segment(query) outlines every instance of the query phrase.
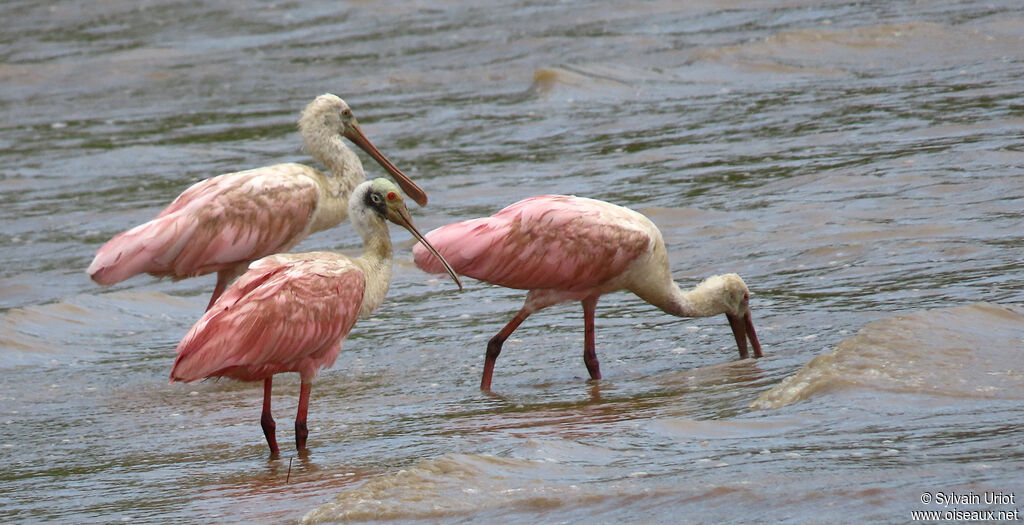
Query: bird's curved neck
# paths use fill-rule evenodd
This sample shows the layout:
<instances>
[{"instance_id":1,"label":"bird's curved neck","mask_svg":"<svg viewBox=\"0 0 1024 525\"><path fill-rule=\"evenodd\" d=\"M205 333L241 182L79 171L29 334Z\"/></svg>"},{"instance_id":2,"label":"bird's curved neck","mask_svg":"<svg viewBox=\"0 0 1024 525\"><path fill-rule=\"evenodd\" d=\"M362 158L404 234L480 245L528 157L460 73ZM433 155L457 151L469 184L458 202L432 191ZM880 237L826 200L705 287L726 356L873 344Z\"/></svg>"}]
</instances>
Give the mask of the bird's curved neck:
<instances>
[{"instance_id":1,"label":"bird's curved neck","mask_svg":"<svg viewBox=\"0 0 1024 525\"><path fill-rule=\"evenodd\" d=\"M361 268L366 276L366 285L364 293L364 299L360 309L360 316L367 316L381 305L390 285L392 269L393 249L387 225L384 221L379 219L368 223L356 224L356 228L362 237L364 245L364 253L353 261Z\"/></svg>"},{"instance_id":2,"label":"bird's curved neck","mask_svg":"<svg viewBox=\"0 0 1024 525\"><path fill-rule=\"evenodd\" d=\"M669 314L681 317L708 317L724 313L726 309L721 298L723 292L720 287L706 281L689 290L685 290L673 281L671 285L663 293L653 297L644 297L645 300Z\"/></svg>"},{"instance_id":3,"label":"bird's curved neck","mask_svg":"<svg viewBox=\"0 0 1024 525\"><path fill-rule=\"evenodd\" d=\"M347 200L347 197L356 186L365 180L365 176L361 162L357 154L347 146L343 138L336 133L328 129L316 128L310 129L305 127L301 130L308 153L326 166L331 175L328 179L328 183L336 196Z\"/></svg>"},{"instance_id":4,"label":"bird's curved neck","mask_svg":"<svg viewBox=\"0 0 1024 525\"><path fill-rule=\"evenodd\" d=\"M390 262L393 255L393 249L387 227L381 222L383 227L379 228L373 228L369 233L359 232L362 236L364 245L364 252L361 257L368 260L377 260Z\"/></svg>"},{"instance_id":5,"label":"bird's curved neck","mask_svg":"<svg viewBox=\"0 0 1024 525\"><path fill-rule=\"evenodd\" d=\"M347 179L351 179L351 186L353 188L364 180L363 169L361 161L355 152L350 148L340 136L335 135L330 137L329 142L329 147L324 151L320 151L317 159L324 163L337 178Z\"/></svg>"},{"instance_id":6,"label":"bird's curved neck","mask_svg":"<svg viewBox=\"0 0 1024 525\"><path fill-rule=\"evenodd\" d=\"M365 180L361 163L355 152L348 148L341 137L336 134L329 134L328 130L312 131L303 127L302 132L308 153L327 167L330 172L325 174L317 172L315 176L319 181L321 196L310 227L311 232L320 231L331 228L345 220L348 214L348 200L354 188Z\"/></svg>"}]
</instances>

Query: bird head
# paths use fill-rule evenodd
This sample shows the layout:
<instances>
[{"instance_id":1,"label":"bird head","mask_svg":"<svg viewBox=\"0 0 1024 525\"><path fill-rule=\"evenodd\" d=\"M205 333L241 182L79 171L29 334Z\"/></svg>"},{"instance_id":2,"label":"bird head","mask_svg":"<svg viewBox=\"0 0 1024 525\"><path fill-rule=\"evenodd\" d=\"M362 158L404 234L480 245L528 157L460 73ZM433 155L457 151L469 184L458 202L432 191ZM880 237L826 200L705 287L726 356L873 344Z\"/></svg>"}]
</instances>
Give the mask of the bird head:
<instances>
[{"instance_id":1,"label":"bird head","mask_svg":"<svg viewBox=\"0 0 1024 525\"><path fill-rule=\"evenodd\" d=\"M354 190L349 205L349 215L354 218L360 215L358 207L406 229L419 241L438 259L461 290L463 285L450 265L424 237L413 224L411 217L397 186L388 179L378 178L363 183Z\"/></svg>"},{"instance_id":2,"label":"bird head","mask_svg":"<svg viewBox=\"0 0 1024 525\"><path fill-rule=\"evenodd\" d=\"M375 147L363 133L359 124L351 109L345 101L335 95L327 93L319 96L305 108L300 119L299 126L304 129L314 126L320 126L346 138L363 150L387 171L391 175L406 194L421 206L425 206L427 202L427 196L423 190L413 182Z\"/></svg>"},{"instance_id":3,"label":"bird head","mask_svg":"<svg viewBox=\"0 0 1024 525\"><path fill-rule=\"evenodd\" d=\"M710 277L696 287L694 297L701 297L708 301L713 301L715 305L706 305L706 311L716 311L725 313L733 332L741 358L748 358L748 339L753 349L754 357L762 357L762 350L753 325L749 304L749 289L739 275L732 273Z\"/></svg>"}]
</instances>

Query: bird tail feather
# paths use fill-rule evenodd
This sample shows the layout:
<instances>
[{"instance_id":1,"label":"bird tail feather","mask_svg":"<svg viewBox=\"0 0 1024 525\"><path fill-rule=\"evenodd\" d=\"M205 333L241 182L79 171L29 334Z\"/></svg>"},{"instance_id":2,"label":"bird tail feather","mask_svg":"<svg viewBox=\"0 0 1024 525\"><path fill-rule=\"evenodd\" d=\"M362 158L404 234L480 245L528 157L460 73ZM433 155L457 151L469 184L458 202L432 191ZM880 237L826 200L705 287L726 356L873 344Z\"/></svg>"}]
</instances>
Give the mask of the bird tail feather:
<instances>
[{"instance_id":1,"label":"bird tail feather","mask_svg":"<svg viewBox=\"0 0 1024 525\"><path fill-rule=\"evenodd\" d=\"M117 235L100 248L87 270L92 280L101 285L111 285L122 281L140 273L152 273L158 275L173 274L174 260L181 251L188 236L181 231L189 227L188 220L182 221L183 217L168 216L155 219Z\"/></svg>"}]
</instances>

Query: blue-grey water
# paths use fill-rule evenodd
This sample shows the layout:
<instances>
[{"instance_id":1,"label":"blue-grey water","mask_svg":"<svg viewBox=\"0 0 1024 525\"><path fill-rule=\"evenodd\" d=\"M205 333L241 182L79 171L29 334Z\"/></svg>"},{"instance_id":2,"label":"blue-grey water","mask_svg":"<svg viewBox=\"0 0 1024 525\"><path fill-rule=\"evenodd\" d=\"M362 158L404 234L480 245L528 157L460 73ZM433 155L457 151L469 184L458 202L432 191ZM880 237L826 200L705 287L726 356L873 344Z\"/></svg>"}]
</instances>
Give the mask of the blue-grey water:
<instances>
[{"instance_id":1,"label":"blue-grey water","mask_svg":"<svg viewBox=\"0 0 1024 525\"><path fill-rule=\"evenodd\" d=\"M270 523L308 521L587 523L910 522L916 510L1008 511L1024 506L1024 161L1024 6L1019 1L489 2L195 2L59 0L0 4L0 435L0 522ZM270 461L259 425L261 385L224 381L168 385L175 345L204 309L214 276L174 282L140 276L106 289L93 284L84 272L97 248L118 232L149 219L192 182L222 173L287 161L308 162L294 125L301 107L324 91L347 99L373 142L430 194L430 206L411 210L421 229L488 214L529 195L566 192L627 205L649 215L664 233L677 281L689 287L708 275L735 271L745 278L766 358L739 361L725 319L673 319L625 292L607 296L598 304L597 335L604 380L588 382L582 360L582 312L571 303L536 314L515 333L497 362L492 397L478 391L485 343L518 309L525 294L469 280L465 292L412 266L409 235L399 231L395 279L382 309L356 325L334 367L321 373L310 405L310 457L296 457L291 445L298 377L280 376L274 388L282 458ZM299 249L361 250L350 224L304 240ZM989 495L1014 494L1015 503L949 500L949 495ZM364 156L368 176L383 176L381 168Z\"/></svg>"}]
</instances>

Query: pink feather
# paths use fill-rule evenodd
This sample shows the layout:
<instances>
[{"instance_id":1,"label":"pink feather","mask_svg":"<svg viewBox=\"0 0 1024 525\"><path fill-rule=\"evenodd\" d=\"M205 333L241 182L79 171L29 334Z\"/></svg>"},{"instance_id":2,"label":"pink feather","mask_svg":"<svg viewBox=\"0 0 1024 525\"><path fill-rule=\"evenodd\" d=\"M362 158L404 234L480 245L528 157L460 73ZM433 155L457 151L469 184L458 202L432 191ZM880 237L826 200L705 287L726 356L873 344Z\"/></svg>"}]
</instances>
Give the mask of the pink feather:
<instances>
[{"instance_id":1,"label":"pink feather","mask_svg":"<svg viewBox=\"0 0 1024 525\"><path fill-rule=\"evenodd\" d=\"M506 208L491 217L468 220L444 226L428 233L425 237L449 262L458 273L501 286L520 289L555 289L573 292L595 289L605 282L621 274L635 259L649 250L652 240L645 225L650 223L645 217L628 209L600 201L570 196L547 195L525 199ZM432 273L441 273L445 270L420 243L414 247L415 263L423 270Z\"/></svg>"},{"instance_id":2,"label":"pink feather","mask_svg":"<svg viewBox=\"0 0 1024 525\"><path fill-rule=\"evenodd\" d=\"M295 164L285 164L270 167L219 176L197 183L184 192L154 219L118 235L101 247L87 270L93 280L102 285L110 285L141 273L180 279L230 269L263 256L285 251L306 237L309 222L318 201L317 183L295 171L308 168Z\"/></svg>"},{"instance_id":3,"label":"pink feather","mask_svg":"<svg viewBox=\"0 0 1024 525\"><path fill-rule=\"evenodd\" d=\"M171 380L188 382L210 377L221 376L247 381L263 380L281 372L300 372L303 382L312 380L320 369L331 366L340 352L342 342L356 322L365 287L365 274L343 256L322 251L302 254L270 256L254 262L248 271L225 292L190 330L177 347L178 354L171 372Z\"/></svg>"}]
</instances>

